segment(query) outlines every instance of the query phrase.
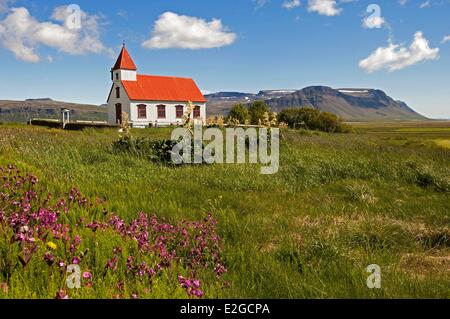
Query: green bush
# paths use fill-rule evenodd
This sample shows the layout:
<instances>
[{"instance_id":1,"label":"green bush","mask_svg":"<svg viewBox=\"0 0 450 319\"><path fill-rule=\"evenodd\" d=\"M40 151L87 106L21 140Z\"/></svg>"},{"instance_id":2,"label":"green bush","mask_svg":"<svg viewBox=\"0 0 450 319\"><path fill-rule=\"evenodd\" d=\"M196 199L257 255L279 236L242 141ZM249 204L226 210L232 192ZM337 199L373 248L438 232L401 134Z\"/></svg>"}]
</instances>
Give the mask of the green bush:
<instances>
[{"instance_id":1,"label":"green bush","mask_svg":"<svg viewBox=\"0 0 450 319\"><path fill-rule=\"evenodd\" d=\"M127 136L123 136L116 141L112 144L113 151L117 153L126 153L155 162L170 163L171 161L171 152L173 148L177 142L170 140L154 140L146 138L138 137L140 138L135 138Z\"/></svg>"},{"instance_id":2,"label":"green bush","mask_svg":"<svg viewBox=\"0 0 450 319\"><path fill-rule=\"evenodd\" d=\"M173 164L172 159L172 150L178 142L168 139L160 139L156 140L147 138L140 137L136 138L128 136L124 136L113 142L112 147L114 153L126 153L141 158L154 162L166 164ZM194 142L192 139L191 152L191 162L194 163L195 154L194 151ZM205 145L202 145L202 155L205 148Z\"/></svg>"},{"instance_id":3,"label":"green bush","mask_svg":"<svg viewBox=\"0 0 450 319\"><path fill-rule=\"evenodd\" d=\"M230 111L227 118L230 119L234 119L238 121L239 121L240 124L245 124L247 120L250 120L250 114L248 109L243 105L239 103L235 105L234 105L232 109Z\"/></svg>"},{"instance_id":4,"label":"green bush","mask_svg":"<svg viewBox=\"0 0 450 319\"><path fill-rule=\"evenodd\" d=\"M249 108L250 121L252 125L259 125L260 121L263 121L266 113L269 113L269 108L267 104L263 101L255 101Z\"/></svg>"},{"instance_id":5,"label":"green bush","mask_svg":"<svg viewBox=\"0 0 450 319\"><path fill-rule=\"evenodd\" d=\"M341 120L335 115L327 112L323 112L319 110L308 107L302 108L292 108L286 109L282 111L278 114L278 122L282 122L287 124L291 128L300 128L313 130L317 130L327 132L335 132L339 133L348 132L349 128L342 124Z\"/></svg>"}]
</instances>

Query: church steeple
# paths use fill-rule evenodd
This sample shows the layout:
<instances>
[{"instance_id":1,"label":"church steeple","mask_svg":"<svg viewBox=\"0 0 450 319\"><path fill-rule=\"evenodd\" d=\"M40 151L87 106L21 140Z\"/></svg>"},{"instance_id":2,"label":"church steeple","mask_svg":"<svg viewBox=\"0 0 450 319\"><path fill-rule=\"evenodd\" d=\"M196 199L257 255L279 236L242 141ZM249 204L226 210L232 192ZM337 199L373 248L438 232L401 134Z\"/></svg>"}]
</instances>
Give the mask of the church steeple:
<instances>
[{"instance_id":1,"label":"church steeple","mask_svg":"<svg viewBox=\"0 0 450 319\"><path fill-rule=\"evenodd\" d=\"M115 70L121 69L126 70L132 70L136 72L137 68L131 57L128 52L125 46L125 43L123 43L123 46L119 56L113 68L113 72Z\"/></svg>"},{"instance_id":2,"label":"church steeple","mask_svg":"<svg viewBox=\"0 0 450 319\"><path fill-rule=\"evenodd\" d=\"M136 81L137 73L137 68L133 60L127 50L125 46L125 42L124 41L121 51L117 60L114 66L111 70L112 78L113 81L120 81L125 80L132 81Z\"/></svg>"}]
</instances>

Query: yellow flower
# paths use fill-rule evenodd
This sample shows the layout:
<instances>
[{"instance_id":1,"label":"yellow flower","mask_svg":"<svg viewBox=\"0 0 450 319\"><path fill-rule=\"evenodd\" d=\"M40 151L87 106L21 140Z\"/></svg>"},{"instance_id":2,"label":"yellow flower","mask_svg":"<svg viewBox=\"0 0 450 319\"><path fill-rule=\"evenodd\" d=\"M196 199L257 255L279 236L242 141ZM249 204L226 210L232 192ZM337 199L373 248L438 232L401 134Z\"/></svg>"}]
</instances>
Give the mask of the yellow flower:
<instances>
[{"instance_id":1,"label":"yellow flower","mask_svg":"<svg viewBox=\"0 0 450 319\"><path fill-rule=\"evenodd\" d=\"M56 244L52 242L48 242L47 245L48 247L54 250L58 249L57 248L57 245Z\"/></svg>"}]
</instances>

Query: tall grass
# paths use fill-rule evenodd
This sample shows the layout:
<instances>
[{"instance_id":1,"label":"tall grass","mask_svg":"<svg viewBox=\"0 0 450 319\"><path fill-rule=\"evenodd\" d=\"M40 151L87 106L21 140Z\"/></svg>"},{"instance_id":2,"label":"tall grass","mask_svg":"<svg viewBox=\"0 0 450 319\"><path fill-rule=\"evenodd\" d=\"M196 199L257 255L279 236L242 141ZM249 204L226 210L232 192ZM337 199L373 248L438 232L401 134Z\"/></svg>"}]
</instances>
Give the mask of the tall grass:
<instances>
[{"instance_id":1,"label":"tall grass","mask_svg":"<svg viewBox=\"0 0 450 319\"><path fill-rule=\"evenodd\" d=\"M205 288L206 297L243 298L339 298L450 297L450 255L447 238L449 225L450 197L445 184L450 175L450 150L429 145L396 145L384 136L368 134L307 134L291 130L282 131L279 173L271 176L259 175L259 165L250 164L168 167L141 158L112 152L111 146L119 134L113 130L74 132L19 126L2 125L0 129L0 165L15 163L21 170L35 173L49 192L60 194L75 186L90 199L103 198L107 208L129 222L141 211L159 216L175 224L184 219L197 220L212 212L218 222L218 231L224 245L223 260L228 269L226 276L229 286L215 285L211 274L204 274L203 281L212 283ZM29 285L7 297L29 296L46 297L51 296L40 288L46 284L54 291L55 282L32 283L33 273L29 273L23 281L30 281ZM371 290L366 287L366 266L376 263L382 268L382 289ZM133 136L157 139L170 137L170 129L133 130ZM169 281L161 281L156 296L169 296L172 290ZM108 296L105 286L90 294L77 296L83 298Z\"/></svg>"}]
</instances>

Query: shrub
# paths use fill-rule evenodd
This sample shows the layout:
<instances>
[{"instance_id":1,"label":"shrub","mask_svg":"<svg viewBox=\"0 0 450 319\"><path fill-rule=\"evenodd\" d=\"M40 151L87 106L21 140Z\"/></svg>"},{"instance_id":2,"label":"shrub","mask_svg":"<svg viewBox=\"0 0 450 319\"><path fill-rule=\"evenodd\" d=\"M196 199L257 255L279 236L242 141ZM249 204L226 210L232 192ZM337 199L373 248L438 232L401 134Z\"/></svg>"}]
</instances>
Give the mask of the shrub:
<instances>
[{"instance_id":1,"label":"shrub","mask_svg":"<svg viewBox=\"0 0 450 319\"><path fill-rule=\"evenodd\" d=\"M154 162L169 163L171 162L171 152L173 148L177 142L170 140L154 140L146 138L138 137L140 138L135 138L128 136L121 136L117 141L113 142L112 147L114 152L123 153L127 153L137 157L143 158Z\"/></svg>"},{"instance_id":2,"label":"shrub","mask_svg":"<svg viewBox=\"0 0 450 319\"><path fill-rule=\"evenodd\" d=\"M322 112L319 110L308 107L302 108L292 108L286 109L282 111L278 114L278 121L287 124L291 128L300 128L313 130L317 130L327 132L336 132L340 133L349 131L349 128L342 124L341 120L335 115L327 112Z\"/></svg>"},{"instance_id":3,"label":"shrub","mask_svg":"<svg viewBox=\"0 0 450 319\"><path fill-rule=\"evenodd\" d=\"M265 116L266 112L268 115L269 111L269 108L267 104L263 101L256 101L249 107L250 123L253 125L258 125L261 123L260 122L264 121Z\"/></svg>"},{"instance_id":4,"label":"shrub","mask_svg":"<svg viewBox=\"0 0 450 319\"><path fill-rule=\"evenodd\" d=\"M172 150L179 141L165 140L166 139L156 140L141 137L137 138L129 136L121 136L118 141L113 142L112 147L113 152L118 153L126 153L141 158L154 162L165 164L172 164ZM192 140L191 151L191 162L194 163L195 153L194 144L194 140ZM205 148L205 144L202 144L202 155Z\"/></svg>"},{"instance_id":5,"label":"shrub","mask_svg":"<svg viewBox=\"0 0 450 319\"><path fill-rule=\"evenodd\" d=\"M239 121L239 124L245 124L246 121L250 119L250 114L248 108L243 105L239 103L239 104L234 105L230 111L227 117L228 120L233 119Z\"/></svg>"}]
</instances>

